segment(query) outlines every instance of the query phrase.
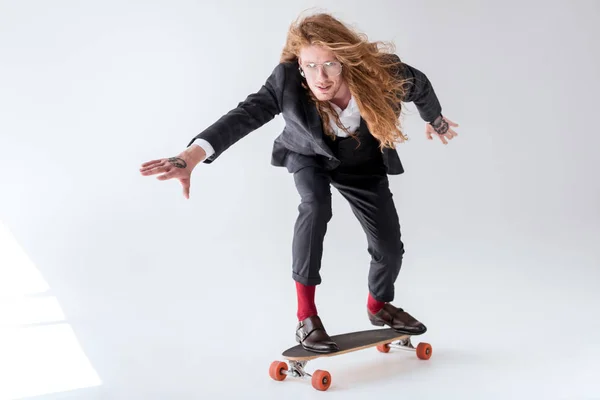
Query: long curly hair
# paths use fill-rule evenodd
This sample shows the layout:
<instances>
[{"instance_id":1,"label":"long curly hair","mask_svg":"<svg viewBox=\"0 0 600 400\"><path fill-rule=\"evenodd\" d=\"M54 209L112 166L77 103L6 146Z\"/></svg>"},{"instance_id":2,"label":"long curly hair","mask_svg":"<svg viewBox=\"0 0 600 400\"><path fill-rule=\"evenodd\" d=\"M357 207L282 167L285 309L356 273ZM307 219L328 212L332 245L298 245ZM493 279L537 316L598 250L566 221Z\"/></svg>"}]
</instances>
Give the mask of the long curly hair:
<instances>
[{"instance_id":1,"label":"long curly hair","mask_svg":"<svg viewBox=\"0 0 600 400\"><path fill-rule=\"evenodd\" d=\"M319 45L333 52L343 66L342 74L372 135L380 141L380 148L395 148L396 142L408 139L402 131L399 119L402 110L401 101L405 92L405 81L396 74L401 67L401 60L393 53L394 45L387 42L370 42L365 34L357 32L328 13L321 13L304 17L300 17L290 25L285 45L281 54L280 62L297 62L302 46ZM338 115L327 101L318 101L304 81L304 85L317 108L322 120L325 133L335 139L335 135L330 126L329 119L333 117L337 126L349 133L340 121Z\"/></svg>"}]
</instances>

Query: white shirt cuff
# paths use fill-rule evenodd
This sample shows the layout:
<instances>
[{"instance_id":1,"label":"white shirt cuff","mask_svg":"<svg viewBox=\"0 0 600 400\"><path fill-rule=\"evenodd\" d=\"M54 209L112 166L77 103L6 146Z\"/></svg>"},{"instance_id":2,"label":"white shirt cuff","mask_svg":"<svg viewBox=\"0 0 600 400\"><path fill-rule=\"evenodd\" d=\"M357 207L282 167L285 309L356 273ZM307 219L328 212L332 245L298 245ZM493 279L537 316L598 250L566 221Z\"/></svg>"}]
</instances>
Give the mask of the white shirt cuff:
<instances>
[{"instance_id":1,"label":"white shirt cuff","mask_svg":"<svg viewBox=\"0 0 600 400\"><path fill-rule=\"evenodd\" d=\"M206 153L206 155L205 159L207 159L212 156L215 152L215 151L211 144L207 141L203 139L199 138L196 138L192 144L196 144L203 148Z\"/></svg>"}]
</instances>

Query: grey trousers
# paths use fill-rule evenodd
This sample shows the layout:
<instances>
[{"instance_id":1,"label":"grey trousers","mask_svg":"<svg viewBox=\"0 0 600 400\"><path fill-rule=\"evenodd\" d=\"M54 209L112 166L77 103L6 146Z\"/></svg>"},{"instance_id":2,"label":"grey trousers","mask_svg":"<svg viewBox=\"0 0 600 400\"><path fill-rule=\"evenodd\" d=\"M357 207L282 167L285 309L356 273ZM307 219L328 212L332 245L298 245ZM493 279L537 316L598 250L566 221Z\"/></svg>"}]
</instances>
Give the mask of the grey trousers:
<instances>
[{"instance_id":1,"label":"grey trousers","mask_svg":"<svg viewBox=\"0 0 600 400\"><path fill-rule=\"evenodd\" d=\"M368 288L372 296L377 300L390 303L394 297L394 285L400 270L404 253L404 245L402 241L398 216L389 187L388 175L379 168L366 169L360 168L329 171L318 167L307 167L294 173L295 184L301 199L298 209L299 213L294 227L292 271L293 279L305 285L318 285L322 282L320 273L324 239L328 224L332 217L331 192L330 187L334 186L349 203L354 214L358 219L366 235L368 252L372 256L368 276Z\"/></svg>"}]
</instances>

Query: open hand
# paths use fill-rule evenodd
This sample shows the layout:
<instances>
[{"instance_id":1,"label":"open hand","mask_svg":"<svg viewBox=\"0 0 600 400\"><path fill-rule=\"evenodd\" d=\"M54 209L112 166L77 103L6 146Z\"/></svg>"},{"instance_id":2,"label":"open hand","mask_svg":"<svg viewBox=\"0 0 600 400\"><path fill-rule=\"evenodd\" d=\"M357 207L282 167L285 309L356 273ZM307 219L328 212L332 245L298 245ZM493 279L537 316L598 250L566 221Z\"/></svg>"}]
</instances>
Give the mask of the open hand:
<instances>
[{"instance_id":1,"label":"open hand","mask_svg":"<svg viewBox=\"0 0 600 400\"><path fill-rule=\"evenodd\" d=\"M451 121L447 118L443 116L439 116L432 124L428 123L426 126L426 130L425 132L428 140L433 140L433 136L437 136L444 144L448 144L448 140L450 140L458 135L451 127L458 127L459 125Z\"/></svg>"},{"instance_id":2,"label":"open hand","mask_svg":"<svg viewBox=\"0 0 600 400\"><path fill-rule=\"evenodd\" d=\"M140 168L140 173L144 176L160 174L157 179L162 181L175 178L179 180L183 187L183 193L186 199L189 199L190 191L190 181L192 171L195 167L203 158L204 151L195 145L194 148L183 152L177 156L153 160L143 163Z\"/></svg>"}]
</instances>

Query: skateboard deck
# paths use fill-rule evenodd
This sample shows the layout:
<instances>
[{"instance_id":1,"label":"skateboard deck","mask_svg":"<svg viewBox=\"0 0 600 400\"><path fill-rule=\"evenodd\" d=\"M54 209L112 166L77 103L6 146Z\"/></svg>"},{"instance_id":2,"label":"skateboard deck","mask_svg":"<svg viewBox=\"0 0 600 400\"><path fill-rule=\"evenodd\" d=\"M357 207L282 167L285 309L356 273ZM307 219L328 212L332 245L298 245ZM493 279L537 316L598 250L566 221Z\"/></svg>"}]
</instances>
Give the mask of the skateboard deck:
<instances>
[{"instance_id":1,"label":"skateboard deck","mask_svg":"<svg viewBox=\"0 0 600 400\"><path fill-rule=\"evenodd\" d=\"M373 347L383 353L387 353L393 348L414 351L419 359L427 360L431 357L432 349L431 344L420 342L416 348L411 343L411 335L397 332L390 328L380 329L382 328L347 333L331 336L338 346L337 352L321 353L306 350L299 344L284 351L281 355L290 363L289 367L285 361L275 361L271 363L269 373L271 378L277 381L283 381L288 376L303 378L310 377L314 388L322 391L327 390L331 384L331 376L328 371L320 370L314 371L312 375L306 372L304 368L308 361L319 358L336 356Z\"/></svg>"}]
</instances>

